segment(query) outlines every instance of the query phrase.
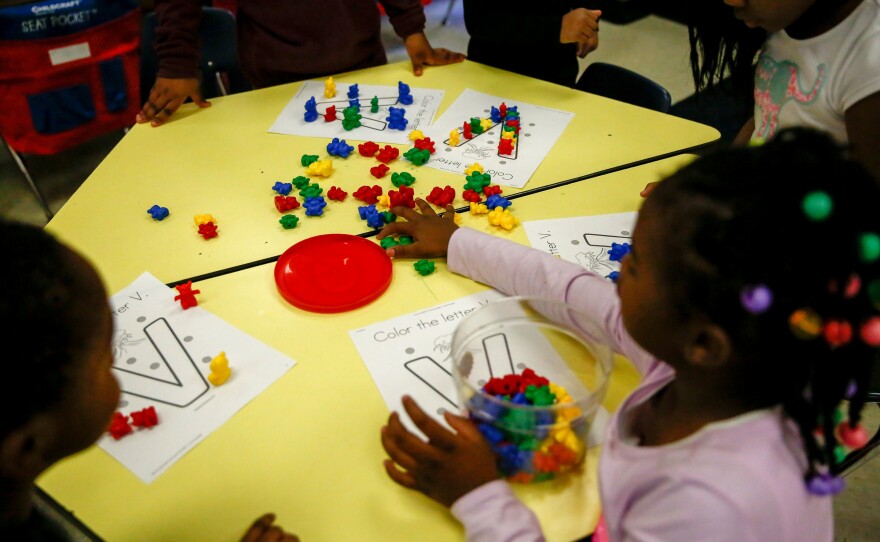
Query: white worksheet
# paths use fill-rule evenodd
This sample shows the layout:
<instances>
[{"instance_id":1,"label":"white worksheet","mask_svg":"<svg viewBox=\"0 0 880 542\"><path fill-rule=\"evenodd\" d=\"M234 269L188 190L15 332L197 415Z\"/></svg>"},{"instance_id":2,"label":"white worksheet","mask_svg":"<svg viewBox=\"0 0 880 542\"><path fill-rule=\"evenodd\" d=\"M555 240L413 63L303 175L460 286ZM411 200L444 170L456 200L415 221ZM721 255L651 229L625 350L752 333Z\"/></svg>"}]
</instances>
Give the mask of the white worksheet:
<instances>
[{"instance_id":1,"label":"white worksheet","mask_svg":"<svg viewBox=\"0 0 880 542\"><path fill-rule=\"evenodd\" d=\"M412 145L408 137L410 131L418 129L423 131L431 125L444 94L443 90L409 87L414 102L409 105L399 103L398 87L394 86L358 85L358 99L360 103L361 126L348 131L342 126L343 110L349 106L348 89L355 81L346 82L336 81L336 97L324 98L325 81L305 81L297 93L288 103L268 131L274 133L312 137L337 138L349 140ZM407 125L404 130L389 129L387 118L391 106L404 109ZM304 120L305 104L312 96L316 99L318 119L310 123ZM335 106L337 119L327 122L323 116L329 106ZM377 113L371 113L371 100L374 96L378 98L379 109Z\"/></svg>"},{"instance_id":2,"label":"white worksheet","mask_svg":"<svg viewBox=\"0 0 880 542\"><path fill-rule=\"evenodd\" d=\"M445 171L463 174L466 167L476 161L492 176L493 183L517 188L523 188L574 117L573 113L511 100L478 92L471 89L465 89L436 122L430 130L425 132L435 143L437 151L425 165ZM486 131L467 140L463 135L463 123L475 117L490 118L491 107L499 108L503 102L508 107L515 106L520 115L521 129L512 155L501 155L498 148L502 126L496 123ZM458 145L451 145L450 138L452 130L460 132Z\"/></svg>"},{"instance_id":3,"label":"white worksheet","mask_svg":"<svg viewBox=\"0 0 880 542\"><path fill-rule=\"evenodd\" d=\"M401 397L409 394L428 414L446 426L442 416L445 411L461 413L452 376L452 337L458 323L469 314L488 303L505 297L494 289L354 330L349 333L389 409L402 412ZM484 343L490 367L472 369L477 373L498 376L520 372L528 366L539 374L558 375L552 379L574 393L579 384L573 374L565 381L566 375L558 369L562 362L557 353L539 332L529 333L519 328L515 334L501 332L486 339ZM600 406L589 435L590 444L600 443L609 413ZM410 430L420 433L403 413L401 419Z\"/></svg>"},{"instance_id":4,"label":"white worksheet","mask_svg":"<svg viewBox=\"0 0 880 542\"><path fill-rule=\"evenodd\" d=\"M613 243L632 243L632 234L638 213L633 212L525 222L523 224L530 243L533 247L570 262L576 263L593 272L605 276L620 269L620 262L609 260L609 250Z\"/></svg>"},{"instance_id":5,"label":"white worksheet","mask_svg":"<svg viewBox=\"0 0 880 542\"><path fill-rule=\"evenodd\" d=\"M97 443L146 483L150 483L291 368L296 362L198 306L184 310L174 298L178 291L166 286L149 273L144 273L130 285L111 297L110 303L114 319L114 373L123 391L118 411L126 415L153 405L158 415L158 425L150 428L134 428L133 432L116 441L107 433ZM211 359L225 352L232 374L224 385L214 387L207 380ZM210 296L207 291L195 298Z\"/></svg>"}]
</instances>

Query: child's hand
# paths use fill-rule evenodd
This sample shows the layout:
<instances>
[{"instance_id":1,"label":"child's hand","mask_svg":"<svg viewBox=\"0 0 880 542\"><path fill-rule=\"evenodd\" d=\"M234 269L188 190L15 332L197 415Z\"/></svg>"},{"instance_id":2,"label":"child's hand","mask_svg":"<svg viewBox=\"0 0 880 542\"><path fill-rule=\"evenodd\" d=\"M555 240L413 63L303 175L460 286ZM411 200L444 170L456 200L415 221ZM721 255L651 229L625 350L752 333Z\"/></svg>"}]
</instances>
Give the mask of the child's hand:
<instances>
[{"instance_id":1,"label":"child's hand","mask_svg":"<svg viewBox=\"0 0 880 542\"><path fill-rule=\"evenodd\" d=\"M406 49L411 60L414 76L421 76L425 65L431 65L438 66L461 62L467 57L463 54L443 48L433 48L430 44L424 32L419 32L406 37L404 41Z\"/></svg>"},{"instance_id":2,"label":"child's hand","mask_svg":"<svg viewBox=\"0 0 880 542\"><path fill-rule=\"evenodd\" d=\"M646 198L654 188L656 186L657 182L651 182L646 185L644 189L640 192L640 196L644 198Z\"/></svg>"},{"instance_id":3,"label":"child's hand","mask_svg":"<svg viewBox=\"0 0 880 542\"><path fill-rule=\"evenodd\" d=\"M599 41L598 33L599 29L599 25L598 20L602 13L600 10L589 10L585 8L578 8L568 12L562 19L562 24L560 34L560 43L577 43L577 53L578 57L583 58L598 47Z\"/></svg>"},{"instance_id":4,"label":"child's hand","mask_svg":"<svg viewBox=\"0 0 880 542\"><path fill-rule=\"evenodd\" d=\"M143 123L150 122L153 127L159 126L169 119L188 97L202 109L211 105L209 101L203 99L200 90L200 81L194 78L176 79L157 77L156 81L146 102L136 117L136 123Z\"/></svg>"},{"instance_id":5,"label":"child's hand","mask_svg":"<svg viewBox=\"0 0 880 542\"><path fill-rule=\"evenodd\" d=\"M381 443L391 459L385 460L384 465L389 476L397 483L405 487L417 490L444 505L450 506L458 499L474 489L499 477L494 457L488 444L474 424L468 419L448 413L444 415L447 422L456 432L451 432L425 414L410 397L404 396L402 402L407 413L416 426L430 439L426 442L404 428L396 412L390 415L388 423L381 431Z\"/></svg>"},{"instance_id":6,"label":"child's hand","mask_svg":"<svg viewBox=\"0 0 880 542\"><path fill-rule=\"evenodd\" d=\"M262 516L255 521L249 528L242 538L240 542L299 542L298 536L285 532L280 526L273 525L275 518L274 514L269 513Z\"/></svg>"},{"instance_id":7,"label":"child's hand","mask_svg":"<svg viewBox=\"0 0 880 542\"><path fill-rule=\"evenodd\" d=\"M390 209L394 214L405 219L407 222L394 222L387 224L377 236L378 241L392 234L407 235L413 237L414 242L409 245L399 245L385 250L390 258L426 258L445 257L451 236L458 228L454 221L454 208L450 205L446 206L446 213L441 217L435 212L428 203L418 197L415 202L421 211L421 214L407 207L397 207Z\"/></svg>"}]
</instances>

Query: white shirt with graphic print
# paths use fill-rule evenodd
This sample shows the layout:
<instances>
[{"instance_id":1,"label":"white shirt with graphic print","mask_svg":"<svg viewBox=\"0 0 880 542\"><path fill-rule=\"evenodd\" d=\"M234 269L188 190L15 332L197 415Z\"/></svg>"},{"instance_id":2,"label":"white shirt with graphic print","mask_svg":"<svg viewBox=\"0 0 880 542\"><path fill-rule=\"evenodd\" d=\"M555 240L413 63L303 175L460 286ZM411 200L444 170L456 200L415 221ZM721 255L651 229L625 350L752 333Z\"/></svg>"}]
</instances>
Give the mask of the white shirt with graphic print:
<instances>
[{"instance_id":1,"label":"white shirt with graphic print","mask_svg":"<svg viewBox=\"0 0 880 542\"><path fill-rule=\"evenodd\" d=\"M826 131L840 143L848 143L844 114L847 110L862 99L880 91L880 0L864 0L843 22L819 36L802 40L793 39L783 30L770 34L760 54L755 77L755 130L752 135L752 141L769 139L782 128L798 126L810 127Z\"/></svg>"}]
</instances>

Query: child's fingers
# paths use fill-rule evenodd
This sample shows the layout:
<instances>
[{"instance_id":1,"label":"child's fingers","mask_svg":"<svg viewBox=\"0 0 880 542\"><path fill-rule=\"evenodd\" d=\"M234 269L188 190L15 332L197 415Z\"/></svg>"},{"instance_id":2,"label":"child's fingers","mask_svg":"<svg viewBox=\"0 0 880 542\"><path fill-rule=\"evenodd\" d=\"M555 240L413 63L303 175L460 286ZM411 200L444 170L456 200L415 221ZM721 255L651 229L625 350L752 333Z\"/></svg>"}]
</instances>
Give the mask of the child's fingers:
<instances>
[{"instance_id":1,"label":"child's fingers","mask_svg":"<svg viewBox=\"0 0 880 542\"><path fill-rule=\"evenodd\" d=\"M426 414L415 402L410 396L404 396L402 401L405 409L410 418L413 422L429 439L432 444L436 444L440 448L446 450L452 450L456 447L455 435L441 425Z\"/></svg>"},{"instance_id":2,"label":"child's fingers","mask_svg":"<svg viewBox=\"0 0 880 542\"><path fill-rule=\"evenodd\" d=\"M393 414L389 419L388 425L383 432L383 436L391 440L396 452L406 455L403 462L397 461L404 468L411 471L417 468L421 462L427 461L432 462L442 461L443 453L432 444L424 441L407 430L402 424L397 415Z\"/></svg>"},{"instance_id":3,"label":"child's fingers","mask_svg":"<svg viewBox=\"0 0 880 542\"><path fill-rule=\"evenodd\" d=\"M436 213L429 203L424 200L420 198L415 198L415 203L419 208L422 215L427 216L436 216Z\"/></svg>"},{"instance_id":4,"label":"child's fingers","mask_svg":"<svg viewBox=\"0 0 880 542\"><path fill-rule=\"evenodd\" d=\"M410 222L414 222L419 220L423 218L422 214L417 212L413 209L403 206L396 206L398 207L393 207L389 210L397 216L405 219Z\"/></svg>"},{"instance_id":5,"label":"child's fingers","mask_svg":"<svg viewBox=\"0 0 880 542\"><path fill-rule=\"evenodd\" d=\"M387 473L392 480L402 486L411 489L416 489L417 485L415 478L407 472L402 471L397 468L392 460L385 460L383 464Z\"/></svg>"},{"instance_id":6,"label":"child's fingers","mask_svg":"<svg viewBox=\"0 0 880 542\"><path fill-rule=\"evenodd\" d=\"M445 218L454 222L455 218L455 209L453 205L450 204L445 206L445 211L443 215L442 214L443 218Z\"/></svg>"},{"instance_id":7,"label":"child's fingers","mask_svg":"<svg viewBox=\"0 0 880 542\"><path fill-rule=\"evenodd\" d=\"M472 421L464 417L453 414L449 412L445 412L444 417L447 422L459 435L464 437L469 440L474 441L478 441L483 439L483 436Z\"/></svg>"},{"instance_id":8,"label":"child's fingers","mask_svg":"<svg viewBox=\"0 0 880 542\"><path fill-rule=\"evenodd\" d=\"M376 236L377 240L380 240L391 235L398 235L402 234L407 235L411 235L414 224L407 222L392 222L385 225Z\"/></svg>"},{"instance_id":9,"label":"child's fingers","mask_svg":"<svg viewBox=\"0 0 880 542\"><path fill-rule=\"evenodd\" d=\"M400 437L396 433L397 429L392 428L392 421L389 419L389 424L381 429L381 442L384 449L392 460L406 470L411 470L417 467L417 461L399 447L398 441Z\"/></svg>"},{"instance_id":10,"label":"child's fingers","mask_svg":"<svg viewBox=\"0 0 880 542\"><path fill-rule=\"evenodd\" d=\"M391 259L408 259L420 257L418 253L419 247L417 242L407 245L397 245L393 247L389 247L386 252Z\"/></svg>"},{"instance_id":11,"label":"child's fingers","mask_svg":"<svg viewBox=\"0 0 880 542\"><path fill-rule=\"evenodd\" d=\"M275 515L271 513L268 513L256 519L252 525L248 529L244 536L242 537L241 542L257 542L260 538L272 525L275 520Z\"/></svg>"}]
</instances>

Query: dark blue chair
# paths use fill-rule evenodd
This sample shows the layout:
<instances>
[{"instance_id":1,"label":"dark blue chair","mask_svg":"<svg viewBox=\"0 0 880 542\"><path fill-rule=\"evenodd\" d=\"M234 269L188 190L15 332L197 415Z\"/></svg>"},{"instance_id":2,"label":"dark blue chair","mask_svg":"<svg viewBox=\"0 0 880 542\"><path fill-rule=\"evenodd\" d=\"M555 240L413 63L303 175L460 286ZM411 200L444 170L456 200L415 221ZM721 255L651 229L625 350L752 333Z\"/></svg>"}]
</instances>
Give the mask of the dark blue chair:
<instances>
[{"instance_id":1,"label":"dark blue chair","mask_svg":"<svg viewBox=\"0 0 880 542\"><path fill-rule=\"evenodd\" d=\"M224 9L203 6L201 24L199 32L201 57L199 68L202 74L202 90L204 99L245 91L253 89L240 70L237 53L236 28L235 15ZM158 59L153 48L157 18L155 12L145 16L142 30L141 83L142 103L148 97L158 70Z\"/></svg>"},{"instance_id":2,"label":"dark blue chair","mask_svg":"<svg viewBox=\"0 0 880 542\"><path fill-rule=\"evenodd\" d=\"M671 96L665 88L653 81L635 72L615 65L598 62L594 62L589 65L575 84L576 89L664 113L669 111L671 104Z\"/></svg>"}]
</instances>

